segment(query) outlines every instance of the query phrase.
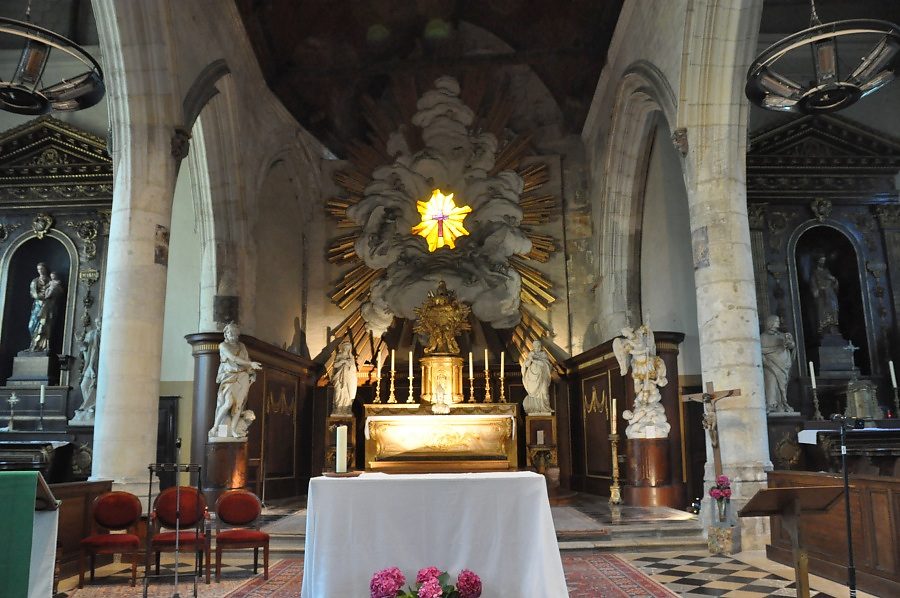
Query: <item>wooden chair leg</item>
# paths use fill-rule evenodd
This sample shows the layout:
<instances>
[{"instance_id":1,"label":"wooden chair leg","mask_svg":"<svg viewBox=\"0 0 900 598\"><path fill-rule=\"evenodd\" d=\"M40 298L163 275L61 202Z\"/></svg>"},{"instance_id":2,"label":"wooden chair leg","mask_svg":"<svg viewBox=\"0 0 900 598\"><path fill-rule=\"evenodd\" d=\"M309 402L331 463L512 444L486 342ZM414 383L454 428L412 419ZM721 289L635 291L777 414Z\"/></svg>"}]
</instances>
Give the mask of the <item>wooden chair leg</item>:
<instances>
[{"instance_id":1,"label":"wooden chair leg","mask_svg":"<svg viewBox=\"0 0 900 598\"><path fill-rule=\"evenodd\" d=\"M90 582L93 584L95 580L95 553L91 552L89 556L90 572Z\"/></svg>"},{"instance_id":2,"label":"wooden chair leg","mask_svg":"<svg viewBox=\"0 0 900 598\"><path fill-rule=\"evenodd\" d=\"M138 553L133 553L128 556L130 556L132 565L131 570L131 586L134 587L136 586L136 577L137 569Z\"/></svg>"},{"instance_id":3,"label":"wooden chair leg","mask_svg":"<svg viewBox=\"0 0 900 598\"><path fill-rule=\"evenodd\" d=\"M210 545L206 544L205 550L206 554L206 584L209 585L211 581L210 579L211 567L211 554Z\"/></svg>"},{"instance_id":4,"label":"wooden chair leg","mask_svg":"<svg viewBox=\"0 0 900 598\"><path fill-rule=\"evenodd\" d=\"M220 547L217 543L216 552L215 579L218 584L220 582L221 572L222 550L221 545Z\"/></svg>"},{"instance_id":5,"label":"wooden chair leg","mask_svg":"<svg viewBox=\"0 0 900 598\"><path fill-rule=\"evenodd\" d=\"M258 572L258 563L259 549L258 547L254 547L254 567L253 571L255 576Z\"/></svg>"},{"instance_id":6,"label":"wooden chair leg","mask_svg":"<svg viewBox=\"0 0 900 598\"><path fill-rule=\"evenodd\" d=\"M158 550L155 554L155 569L156 575L160 575L160 568L161 554Z\"/></svg>"},{"instance_id":7,"label":"wooden chair leg","mask_svg":"<svg viewBox=\"0 0 900 598\"><path fill-rule=\"evenodd\" d=\"M269 543L267 539L263 547L264 553L264 579L267 580L269 579Z\"/></svg>"},{"instance_id":8,"label":"wooden chair leg","mask_svg":"<svg viewBox=\"0 0 900 598\"><path fill-rule=\"evenodd\" d=\"M78 559L79 575L78 588L83 588L84 582L84 567L85 551L82 547L79 552L79 561Z\"/></svg>"}]
</instances>

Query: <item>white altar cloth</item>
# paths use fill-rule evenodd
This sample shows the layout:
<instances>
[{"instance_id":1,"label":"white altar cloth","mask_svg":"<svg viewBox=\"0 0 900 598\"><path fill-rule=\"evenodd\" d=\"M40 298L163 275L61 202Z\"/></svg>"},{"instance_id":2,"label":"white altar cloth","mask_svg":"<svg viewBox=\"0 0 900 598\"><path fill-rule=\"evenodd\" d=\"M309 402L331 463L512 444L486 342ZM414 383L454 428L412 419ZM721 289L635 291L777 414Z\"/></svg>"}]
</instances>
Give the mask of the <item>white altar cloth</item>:
<instances>
[{"instance_id":1,"label":"white altar cloth","mask_svg":"<svg viewBox=\"0 0 900 598\"><path fill-rule=\"evenodd\" d=\"M530 472L488 472L483 473L403 475L367 472L356 478L313 478L309 485L302 598L359 597L369 596L369 581L376 571L393 566L399 567L410 585L414 585L417 570L432 565L448 572L453 582L464 567L477 573L483 581L483 596L493 598L566 598L568 594L543 476Z\"/></svg>"}]
</instances>

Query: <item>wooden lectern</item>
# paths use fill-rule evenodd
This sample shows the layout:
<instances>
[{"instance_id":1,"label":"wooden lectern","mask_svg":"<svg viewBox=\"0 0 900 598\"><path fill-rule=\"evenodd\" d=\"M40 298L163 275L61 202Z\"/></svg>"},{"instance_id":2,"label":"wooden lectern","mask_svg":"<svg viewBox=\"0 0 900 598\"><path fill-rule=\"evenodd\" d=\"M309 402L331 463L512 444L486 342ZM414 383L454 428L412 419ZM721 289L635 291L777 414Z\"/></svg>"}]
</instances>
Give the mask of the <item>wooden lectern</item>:
<instances>
[{"instance_id":1,"label":"wooden lectern","mask_svg":"<svg viewBox=\"0 0 900 598\"><path fill-rule=\"evenodd\" d=\"M822 513L828 510L843 493L843 486L809 486L807 487L790 487L770 488L759 490L738 513L738 517L781 516L784 529L791 538L797 591L797 596L801 598L810 598L810 592L808 574L808 556L800 534L800 516L804 513Z\"/></svg>"}]
</instances>

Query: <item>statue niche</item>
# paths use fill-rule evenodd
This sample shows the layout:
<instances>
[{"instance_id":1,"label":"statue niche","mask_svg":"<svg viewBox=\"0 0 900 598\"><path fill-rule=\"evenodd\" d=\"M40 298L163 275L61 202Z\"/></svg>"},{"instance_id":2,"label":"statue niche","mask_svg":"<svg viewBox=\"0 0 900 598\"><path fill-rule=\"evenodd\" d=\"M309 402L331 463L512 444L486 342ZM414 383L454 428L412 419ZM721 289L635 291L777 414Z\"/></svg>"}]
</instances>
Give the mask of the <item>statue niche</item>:
<instances>
[{"instance_id":1,"label":"statue niche","mask_svg":"<svg viewBox=\"0 0 900 598\"><path fill-rule=\"evenodd\" d=\"M871 370L856 248L847 237L836 229L829 226L816 226L805 232L798 240L796 248L797 282L800 297L805 353L814 361L818 355L818 371L827 376L829 372L846 376L856 367L866 376ZM846 348L850 342L859 349L855 356Z\"/></svg>"}]
</instances>

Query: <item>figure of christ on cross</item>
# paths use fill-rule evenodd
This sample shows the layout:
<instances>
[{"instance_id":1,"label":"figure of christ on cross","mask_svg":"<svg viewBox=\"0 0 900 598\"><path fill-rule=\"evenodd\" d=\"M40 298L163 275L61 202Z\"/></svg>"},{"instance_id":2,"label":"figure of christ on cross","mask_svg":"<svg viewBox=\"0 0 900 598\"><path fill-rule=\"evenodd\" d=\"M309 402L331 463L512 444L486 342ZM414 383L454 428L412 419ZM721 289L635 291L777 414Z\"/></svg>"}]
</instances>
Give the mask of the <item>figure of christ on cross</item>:
<instances>
[{"instance_id":1,"label":"figure of christ on cross","mask_svg":"<svg viewBox=\"0 0 900 598\"><path fill-rule=\"evenodd\" d=\"M741 395L741 391L736 389L715 392L713 382L707 382L706 387L706 392L682 396L682 402L699 402L704 405L703 426L708 432L713 453L714 468L716 477L723 475L719 439L716 406L717 402L726 398Z\"/></svg>"},{"instance_id":2,"label":"figure of christ on cross","mask_svg":"<svg viewBox=\"0 0 900 598\"><path fill-rule=\"evenodd\" d=\"M435 189L429 201L417 201L417 210L422 218L421 222L412 228L411 233L425 238L430 252L445 246L454 249L456 238L470 233L462 226L466 215L473 210L470 206L456 206L452 194L444 195L440 190Z\"/></svg>"}]
</instances>

